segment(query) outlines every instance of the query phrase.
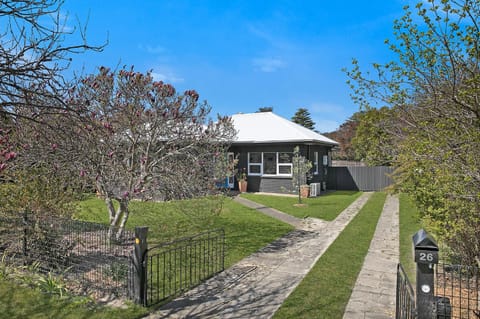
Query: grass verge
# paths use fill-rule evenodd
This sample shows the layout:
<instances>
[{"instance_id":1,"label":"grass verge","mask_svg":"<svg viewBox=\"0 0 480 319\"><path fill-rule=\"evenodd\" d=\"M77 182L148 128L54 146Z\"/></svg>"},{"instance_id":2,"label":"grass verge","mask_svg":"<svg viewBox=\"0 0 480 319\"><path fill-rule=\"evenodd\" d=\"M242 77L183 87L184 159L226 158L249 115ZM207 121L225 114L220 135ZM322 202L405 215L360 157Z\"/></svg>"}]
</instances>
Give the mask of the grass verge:
<instances>
[{"instance_id":1,"label":"grass verge","mask_svg":"<svg viewBox=\"0 0 480 319\"><path fill-rule=\"evenodd\" d=\"M414 285L416 281L416 271L415 273L416 265L413 256L413 246L412 237L416 232L422 228L422 225L419 214L412 200L405 194L400 194L400 212L399 216L400 236L400 262L404 268L411 283Z\"/></svg>"},{"instance_id":2,"label":"grass verge","mask_svg":"<svg viewBox=\"0 0 480 319\"><path fill-rule=\"evenodd\" d=\"M20 286L14 283L0 280L0 318L21 319L27 318L32 319L63 318L66 319L95 319L112 318L125 319L140 318L147 313L147 309L134 305L132 305L125 309L96 306L84 298L62 298L43 294L37 290Z\"/></svg>"},{"instance_id":3,"label":"grass verge","mask_svg":"<svg viewBox=\"0 0 480 319\"><path fill-rule=\"evenodd\" d=\"M244 193L241 196L245 198L294 216L298 218L313 217L329 221L333 220L347 207L363 193L356 191L334 191L318 197L302 199L302 203L306 206L293 206L299 202L297 197L276 196Z\"/></svg>"},{"instance_id":4,"label":"grass verge","mask_svg":"<svg viewBox=\"0 0 480 319\"><path fill-rule=\"evenodd\" d=\"M369 200L355 218L346 227L295 290L287 299L275 315L275 319L290 318L342 318L344 310L348 302L357 277L360 271L376 227L377 222L382 210L386 196L386 193L375 193Z\"/></svg>"}]
</instances>

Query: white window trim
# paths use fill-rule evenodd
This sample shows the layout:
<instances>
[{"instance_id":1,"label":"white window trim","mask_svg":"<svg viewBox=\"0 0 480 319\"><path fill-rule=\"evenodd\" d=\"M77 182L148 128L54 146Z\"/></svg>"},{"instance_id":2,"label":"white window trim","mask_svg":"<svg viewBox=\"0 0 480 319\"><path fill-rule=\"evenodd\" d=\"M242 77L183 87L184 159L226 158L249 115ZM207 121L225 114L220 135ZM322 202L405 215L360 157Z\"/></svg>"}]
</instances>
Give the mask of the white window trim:
<instances>
[{"instance_id":1,"label":"white window trim","mask_svg":"<svg viewBox=\"0 0 480 319\"><path fill-rule=\"evenodd\" d=\"M314 164L315 168L314 175L318 175L319 173L319 155L317 150L315 153L314 151Z\"/></svg>"},{"instance_id":2,"label":"white window trim","mask_svg":"<svg viewBox=\"0 0 480 319\"><path fill-rule=\"evenodd\" d=\"M248 175L255 176L260 176L273 177L277 176L284 177L292 177L293 175L293 163L279 163L279 153L292 153L290 152L248 152L247 155L247 159ZM276 155L276 174L265 174L263 173L264 159L264 153L275 153ZM250 163L250 153L261 153L261 163ZM289 166L290 168L291 173L289 174L280 174L279 171L279 167L281 166ZM253 165L260 165L260 173L252 173L249 168Z\"/></svg>"},{"instance_id":3,"label":"white window trim","mask_svg":"<svg viewBox=\"0 0 480 319\"><path fill-rule=\"evenodd\" d=\"M276 152L277 156L277 170L276 168L277 174L274 176L283 176L292 177L293 169L293 163L280 163L279 160L279 154L282 153L287 153L291 154L293 152ZM280 171L280 166L286 166L290 167L290 174L281 174Z\"/></svg>"},{"instance_id":4,"label":"white window trim","mask_svg":"<svg viewBox=\"0 0 480 319\"><path fill-rule=\"evenodd\" d=\"M248 175L253 176L262 176L263 174L263 152L248 152L247 155L247 159ZM250 153L261 153L261 163L250 163ZM251 165L259 165L260 167L260 173L252 173L250 170Z\"/></svg>"}]
</instances>

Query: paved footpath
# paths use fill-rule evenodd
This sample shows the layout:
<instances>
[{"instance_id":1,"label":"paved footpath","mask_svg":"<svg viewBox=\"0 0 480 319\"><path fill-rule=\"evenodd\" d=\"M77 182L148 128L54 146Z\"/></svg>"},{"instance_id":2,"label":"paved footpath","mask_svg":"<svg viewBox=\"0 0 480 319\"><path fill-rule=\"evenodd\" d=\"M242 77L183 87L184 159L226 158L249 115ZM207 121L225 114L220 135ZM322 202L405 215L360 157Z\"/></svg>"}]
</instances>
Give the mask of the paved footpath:
<instances>
[{"instance_id":1,"label":"paved footpath","mask_svg":"<svg viewBox=\"0 0 480 319\"><path fill-rule=\"evenodd\" d=\"M261 206L255 208L263 213L283 220L295 225L297 229L291 232L248 257L211 279L164 306L157 312L146 317L150 319L165 318L271 318L283 302L301 281L331 244L367 201L372 193L365 193L343 211L334 221L326 222L310 218L300 224L298 219L293 219L280 212ZM244 204L255 205L248 201L242 201Z\"/></svg>"},{"instance_id":2,"label":"paved footpath","mask_svg":"<svg viewBox=\"0 0 480 319\"><path fill-rule=\"evenodd\" d=\"M395 318L395 306L396 276L397 264L399 260L399 202L398 197L389 195L384 205L383 211L378 223L361 271L358 277L350 299L343 317L343 319L357 319L361 318L376 319L384 319Z\"/></svg>"}]
</instances>

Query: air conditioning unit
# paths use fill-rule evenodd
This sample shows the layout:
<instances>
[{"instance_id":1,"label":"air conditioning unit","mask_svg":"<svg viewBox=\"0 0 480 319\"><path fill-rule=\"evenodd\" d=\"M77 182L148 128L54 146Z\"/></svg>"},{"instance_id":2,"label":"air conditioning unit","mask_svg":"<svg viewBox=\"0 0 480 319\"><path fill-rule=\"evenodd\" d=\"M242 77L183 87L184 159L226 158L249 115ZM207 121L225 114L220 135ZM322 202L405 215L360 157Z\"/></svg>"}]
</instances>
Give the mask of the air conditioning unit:
<instances>
[{"instance_id":1,"label":"air conditioning unit","mask_svg":"<svg viewBox=\"0 0 480 319\"><path fill-rule=\"evenodd\" d=\"M311 183L310 186L310 197L315 197L320 195L321 189L321 184L319 183Z\"/></svg>"}]
</instances>

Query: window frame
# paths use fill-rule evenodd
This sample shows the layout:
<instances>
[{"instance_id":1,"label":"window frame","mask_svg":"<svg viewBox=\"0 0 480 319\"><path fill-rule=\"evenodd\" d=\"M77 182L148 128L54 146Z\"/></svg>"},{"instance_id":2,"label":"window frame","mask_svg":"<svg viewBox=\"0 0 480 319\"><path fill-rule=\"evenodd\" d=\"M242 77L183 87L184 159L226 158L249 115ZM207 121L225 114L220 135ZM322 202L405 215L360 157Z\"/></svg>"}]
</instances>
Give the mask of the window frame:
<instances>
[{"instance_id":1,"label":"window frame","mask_svg":"<svg viewBox=\"0 0 480 319\"><path fill-rule=\"evenodd\" d=\"M248 152L247 155L247 159L248 175L253 176L262 176L263 174L263 152ZM250 163L250 154L253 153L259 153L261 154L259 163L255 162ZM250 168L252 167L250 166L259 166L260 168L260 172L258 173L252 173Z\"/></svg>"},{"instance_id":2,"label":"window frame","mask_svg":"<svg viewBox=\"0 0 480 319\"><path fill-rule=\"evenodd\" d=\"M276 152L277 154L277 172L276 176L283 176L292 177L293 175L293 152ZM290 154L290 162L288 163L280 163L280 153L285 153ZM290 173L288 174L284 174L280 173L280 166L285 167L289 167L290 169Z\"/></svg>"},{"instance_id":3,"label":"window frame","mask_svg":"<svg viewBox=\"0 0 480 319\"><path fill-rule=\"evenodd\" d=\"M314 167L314 175L318 175L319 173L319 153L320 152L316 151L314 153L313 169Z\"/></svg>"},{"instance_id":4,"label":"window frame","mask_svg":"<svg viewBox=\"0 0 480 319\"><path fill-rule=\"evenodd\" d=\"M272 151L270 152L247 152L247 159L248 175L255 176L260 176L273 177L277 176L284 177L293 177L293 163L292 159L293 155L293 152L287 152L283 151L279 152ZM265 160L264 155L266 153L271 153L275 154L275 170L276 170L275 174L265 174L264 171ZM292 154L290 163L280 163L279 159L280 153L285 153ZM250 162L250 153L261 153L261 162ZM280 173L280 167L290 167L290 174L284 174ZM260 173L250 171L252 166L260 166Z\"/></svg>"}]
</instances>

